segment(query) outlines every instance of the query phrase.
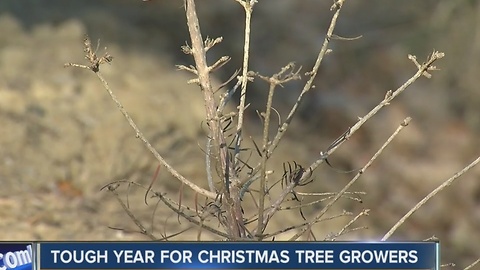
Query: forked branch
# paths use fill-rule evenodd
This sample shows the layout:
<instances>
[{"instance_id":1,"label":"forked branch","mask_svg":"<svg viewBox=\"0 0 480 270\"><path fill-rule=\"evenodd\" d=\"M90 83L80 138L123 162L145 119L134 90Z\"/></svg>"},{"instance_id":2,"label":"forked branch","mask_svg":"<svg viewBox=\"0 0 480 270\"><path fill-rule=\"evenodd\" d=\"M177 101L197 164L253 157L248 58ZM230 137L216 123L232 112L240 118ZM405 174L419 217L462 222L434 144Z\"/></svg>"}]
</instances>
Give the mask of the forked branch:
<instances>
[{"instance_id":1,"label":"forked branch","mask_svg":"<svg viewBox=\"0 0 480 270\"><path fill-rule=\"evenodd\" d=\"M223 198L226 202L229 235L234 239L246 237L246 229L244 223L240 197L239 196L239 189L237 185L231 185L232 182L238 182L236 175L235 164L231 165L230 163L227 146L221 125L221 121L217 114L217 106L211 82L210 73L213 69L217 68L229 59L222 58L211 67L208 66L206 59L206 51L216 42L204 42L202 37L194 0L185 0L185 6L188 28L192 44L191 53L194 57L198 81L204 96L207 120L210 131L210 137L213 141L213 148L218 155L221 166L221 170L224 174L223 185Z\"/></svg>"},{"instance_id":2,"label":"forked branch","mask_svg":"<svg viewBox=\"0 0 480 270\"><path fill-rule=\"evenodd\" d=\"M292 241L297 239L306 232L310 230L313 224L318 220L322 218L325 213L329 210L340 197L348 191L348 190L370 166L378 157L383 151L393 140L399 133L402 129L408 125L411 119L408 117L402 122L396 130L387 140L381 147L367 163L341 191L322 209L312 221L312 222L307 225L291 238Z\"/></svg>"},{"instance_id":3,"label":"forked branch","mask_svg":"<svg viewBox=\"0 0 480 270\"><path fill-rule=\"evenodd\" d=\"M314 65L310 71L304 74L309 77L302 90L295 103L292 107L285 121L281 125L278 129L276 134L274 138L270 144L268 148L267 155L271 155L277 147L287 130L305 96L314 86L313 82L316 78L319 69L324 57L329 52L328 46L330 42L332 36L343 4L343 0L338 0L340 1L335 1L331 8L335 12L332 18L323 43L321 47ZM261 169L261 162L256 165L252 173L253 174L257 174ZM245 179L239 184L243 186L249 179Z\"/></svg>"},{"instance_id":4,"label":"forked branch","mask_svg":"<svg viewBox=\"0 0 480 270\"><path fill-rule=\"evenodd\" d=\"M104 87L123 115L136 134L136 138L140 139L146 147L165 168L177 179L198 193L210 198L214 199L217 195L210 191L203 189L187 179L172 167L149 142L137 126L126 110L113 92L101 73L99 68L101 64L112 62L113 57L106 53L103 57L98 58L92 47L90 40L87 35L84 40L85 51L86 53L86 58L89 62L89 66L71 63L64 64L67 67L78 67L90 70L94 72L102 83Z\"/></svg>"}]
</instances>

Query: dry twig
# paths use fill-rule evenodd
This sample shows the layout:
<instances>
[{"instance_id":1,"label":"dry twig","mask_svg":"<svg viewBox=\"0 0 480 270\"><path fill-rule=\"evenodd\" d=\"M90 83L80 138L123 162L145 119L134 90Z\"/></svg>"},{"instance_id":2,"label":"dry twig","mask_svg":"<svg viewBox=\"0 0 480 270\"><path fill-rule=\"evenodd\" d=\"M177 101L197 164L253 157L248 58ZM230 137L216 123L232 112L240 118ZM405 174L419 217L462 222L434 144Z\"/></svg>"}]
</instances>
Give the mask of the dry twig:
<instances>
[{"instance_id":1,"label":"dry twig","mask_svg":"<svg viewBox=\"0 0 480 270\"><path fill-rule=\"evenodd\" d=\"M408 117L403 121L397 129L387 140L382 146L367 163L355 176L328 204L322 209L312 221L313 222L321 218L333 205L359 178L365 171L378 157L383 151L399 133L405 126L407 126L411 119ZM296 240L307 231L308 231L314 223L310 223L300 230L297 234L293 236L290 240Z\"/></svg>"},{"instance_id":2,"label":"dry twig","mask_svg":"<svg viewBox=\"0 0 480 270\"><path fill-rule=\"evenodd\" d=\"M172 167L158 152L150 143L137 126L126 110L113 92L101 73L99 69L100 65L105 63L109 63L112 61L113 57L107 53L99 59L96 54L92 49L90 40L87 35L84 40L85 51L86 53L86 58L89 62L89 66L70 63L65 64L66 67L78 67L90 70L94 72L102 83L104 87L123 115L136 134L136 138L139 138L147 148L155 157L173 176L184 184L188 186L196 192L213 199L216 197L216 194L200 187L187 179Z\"/></svg>"},{"instance_id":3,"label":"dry twig","mask_svg":"<svg viewBox=\"0 0 480 270\"><path fill-rule=\"evenodd\" d=\"M428 201L441 191L452 184L453 182L466 172L475 166L480 162L480 156L471 163L460 171L456 173L450 178L448 179L430 193L418 203L395 224L383 237L382 240L383 241L387 240L409 217Z\"/></svg>"}]
</instances>

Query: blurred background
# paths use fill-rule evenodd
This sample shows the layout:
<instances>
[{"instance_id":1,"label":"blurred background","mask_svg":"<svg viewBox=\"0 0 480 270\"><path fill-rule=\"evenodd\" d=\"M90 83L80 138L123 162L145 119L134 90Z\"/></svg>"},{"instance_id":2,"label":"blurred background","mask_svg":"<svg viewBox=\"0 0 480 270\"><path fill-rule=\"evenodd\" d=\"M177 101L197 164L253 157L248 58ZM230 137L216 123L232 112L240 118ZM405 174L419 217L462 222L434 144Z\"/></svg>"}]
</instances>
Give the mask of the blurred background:
<instances>
[{"instance_id":1,"label":"blurred background","mask_svg":"<svg viewBox=\"0 0 480 270\"><path fill-rule=\"evenodd\" d=\"M160 153L186 176L206 188L202 149L205 138L201 123L204 117L202 96L197 87L186 83L192 76L174 68L178 64L189 65L194 62L179 49L189 40L182 1L86 0L82 1L38 0L2 0L0 4L0 178L3 187L0 192L0 239L71 240L121 240L144 239L113 197L98 190L113 180L130 179L145 184L151 182L157 163L138 141L94 75L84 70L62 67L67 62L84 63L82 40L87 33L95 44L100 40L98 54L102 55L105 46L114 57L112 65L103 67L102 71L119 98ZM434 48L447 56L435 64L441 71L435 71L431 79L421 78L362 128L329 159L333 166L343 170L358 169L365 164L406 116L414 119L355 185L354 190L367 192L360 203L349 200L340 201L330 215L346 210L357 214L363 209L371 209L370 216L359 220L357 226L368 226L341 239L378 239L424 196L477 157L480 152L480 96L477 79L480 69L480 2L472 0L431 0L417 1L372 0L368 1L346 1L334 34L345 37L363 37L353 41L332 40L330 48L334 51L325 58L315 82L316 88L310 92L271 166L279 169L284 161L295 161L305 166L313 162L328 145L383 99L386 91L397 88L417 71L406 55L414 54L421 63ZM323 40L332 14L329 10L332 1L260 0L253 13L250 69L271 76L292 60L306 72L311 69ZM403 240L422 240L434 236L442 240L442 263L455 262L460 270L480 255L480 168L474 168L413 215L392 238ZM234 1L201 0L197 4L203 36L223 37L224 41L209 52L210 62L225 54L233 59L215 74L219 85L241 67L244 15L242 7ZM264 108L268 86L258 80L250 85L247 99L251 104L247 121L247 134L255 139L261 134L261 124L254 110ZM316 171L315 182L309 189L321 192L339 191L353 176L323 166ZM172 213L143 204L143 192L137 191L129 204L133 212L163 230L162 224ZM306 82L304 79L286 85L276 92L275 107L284 118ZM340 230L351 218L347 217L323 223L316 228L316 235L325 236ZM162 170L156 188L177 196L180 185ZM298 222L299 212L290 212L277 226ZM191 237L188 232L176 239ZM132 230L112 230L108 226ZM311 214L319 209L304 210Z\"/></svg>"}]
</instances>

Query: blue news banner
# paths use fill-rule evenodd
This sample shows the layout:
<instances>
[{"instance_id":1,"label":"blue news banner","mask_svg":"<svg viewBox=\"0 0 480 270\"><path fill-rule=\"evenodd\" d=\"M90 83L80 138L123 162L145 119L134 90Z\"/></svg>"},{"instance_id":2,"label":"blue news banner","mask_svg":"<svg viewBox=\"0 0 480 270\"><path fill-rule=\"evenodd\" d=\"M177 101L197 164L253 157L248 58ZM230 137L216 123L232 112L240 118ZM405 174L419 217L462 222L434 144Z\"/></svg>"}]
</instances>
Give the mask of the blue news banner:
<instances>
[{"instance_id":1,"label":"blue news banner","mask_svg":"<svg viewBox=\"0 0 480 270\"><path fill-rule=\"evenodd\" d=\"M40 261L38 270L42 269L430 269L439 270L438 255L438 243L434 242L318 242L162 242L60 242L39 243L38 250Z\"/></svg>"}]
</instances>

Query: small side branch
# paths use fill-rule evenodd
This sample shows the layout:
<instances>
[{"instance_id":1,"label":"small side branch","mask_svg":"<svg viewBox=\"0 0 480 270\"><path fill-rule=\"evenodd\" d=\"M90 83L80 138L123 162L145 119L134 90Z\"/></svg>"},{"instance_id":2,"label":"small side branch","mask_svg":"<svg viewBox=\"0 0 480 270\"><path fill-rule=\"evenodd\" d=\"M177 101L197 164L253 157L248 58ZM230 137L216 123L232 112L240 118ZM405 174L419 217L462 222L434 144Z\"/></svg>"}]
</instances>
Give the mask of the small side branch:
<instances>
[{"instance_id":1,"label":"small side branch","mask_svg":"<svg viewBox=\"0 0 480 270\"><path fill-rule=\"evenodd\" d=\"M120 196L116 190L114 186L110 185L108 187L108 191L112 192L119 203L130 218L136 225L140 230L141 233L148 236L151 240L158 240L153 234L146 229L143 225L130 210L126 204L120 199Z\"/></svg>"},{"instance_id":2,"label":"small side branch","mask_svg":"<svg viewBox=\"0 0 480 270\"><path fill-rule=\"evenodd\" d=\"M454 174L454 175L439 186L424 198L399 220L383 237L381 240L385 241L404 223L408 218L428 201L441 191L452 184L455 180L475 166L480 162L480 157L479 157L471 163L460 171Z\"/></svg>"},{"instance_id":3,"label":"small side branch","mask_svg":"<svg viewBox=\"0 0 480 270\"><path fill-rule=\"evenodd\" d=\"M279 129L269 148L269 153L272 153L276 148L283 137L295 115L299 107L305 96L313 87L314 80L315 80L319 69L324 57L328 52L328 46L332 37L341 9L343 5L343 0L340 0L335 2L331 9L336 11L333 15L325 38L315 63L311 71L308 72L304 75L309 76L308 80L304 86L294 105L291 109L285 121Z\"/></svg>"},{"instance_id":4,"label":"small side branch","mask_svg":"<svg viewBox=\"0 0 480 270\"><path fill-rule=\"evenodd\" d=\"M86 58L89 62L89 66L70 63L64 65L67 67L78 67L87 69L93 71L101 82L106 90L136 134L136 138L139 138L147 148L155 157L173 176L184 184L188 186L196 192L212 199L216 198L216 194L200 187L187 179L172 167L156 150L145 137L111 89L109 85L99 70L100 65L106 63L110 63L114 58L107 53L99 59L96 54L92 49L90 40L87 35L84 40L85 51L86 53Z\"/></svg>"},{"instance_id":5,"label":"small side branch","mask_svg":"<svg viewBox=\"0 0 480 270\"><path fill-rule=\"evenodd\" d=\"M279 73L275 74L271 77L267 77L259 75L258 76L269 83L269 92L267 101L265 114L263 116L264 120L263 127L264 125L263 135L262 152L261 167L260 169L261 173L260 182L259 205L257 232L257 237L261 240L261 235L266 225L263 218L264 204L267 186L267 161L269 157L268 149L269 145L269 139L270 119L273 103L273 98L276 87L290 81L300 79L300 75L299 75L301 68L295 71L295 63L290 63L283 68Z\"/></svg>"},{"instance_id":6,"label":"small side branch","mask_svg":"<svg viewBox=\"0 0 480 270\"><path fill-rule=\"evenodd\" d=\"M246 107L246 97L247 85L249 80L248 73L249 60L250 50L250 41L251 33L250 35L251 19L253 10L256 0L235 0L244 7L245 15L245 26L244 39L243 62L242 73L241 80L241 86L240 103L238 107L238 119L236 133L234 164L234 167L237 167L240 157L240 151L242 140L242 135L244 115Z\"/></svg>"},{"instance_id":7,"label":"small side branch","mask_svg":"<svg viewBox=\"0 0 480 270\"><path fill-rule=\"evenodd\" d=\"M308 225L301 229L298 233L293 236L290 240L293 241L297 239L306 232L311 230L312 225L318 220L322 218L325 213L337 202L360 177L370 166L378 157L383 151L399 133L410 122L411 118L407 117L396 130L387 140L382 146L367 163L354 177L330 202L326 205Z\"/></svg>"},{"instance_id":8,"label":"small side branch","mask_svg":"<svg viewBox=\"0 0 480 270\"><path fill-rule=\"evenodd\" d=\"M101 82L103 83L104 87L110 95L112 99L116 104L119 109L126 119L129 124L134 130L136 134L136 138L139 138L147 148L155 157L175 178L179 180L184 184L189 187L196 192L205 196L212 199L216 198L216 194L200 187L195 184L187 179L171 166L150 143L139 129L133 120L110 88L107 82L99 71L95 73Z\"/></svg>"},{"instance_id":9,"label":"small side branch","mask_svg":"<svg viewBox=\"0 0 480 270\"><path fill-rule=\"evenodd\" d=\"M480 263L480 258L479 258L471 264L465 268L464 269L464 270L468 270L473 269L474 266Z\"/></svg>"},{"instance_id":10,"label":"small side branch","mask_svg":"<svg viewBox=\"0 0 480 270\"><path fill-rule=\"evenodd\" d=\"M338 141L334 146L329 148L325 153L321 152L320 157L310 166L310 170L314 170L327 159L324 158L332 153L354 134L358 130L370 119L380 111L383 107L390 105L390 102L404 91L424 74L425 71L430 70L434 67L434 71L436 69L432 64L436 61L444 57L444 53L436 51L433 51L429 56L424 64L417 66L418 70L415 74L402 85L394 91L391 90L387 91L383 100L363 117L360 117L356 124L350 128L345 136L342 136L342 140Z\"/></svg>"}]
</instances>

